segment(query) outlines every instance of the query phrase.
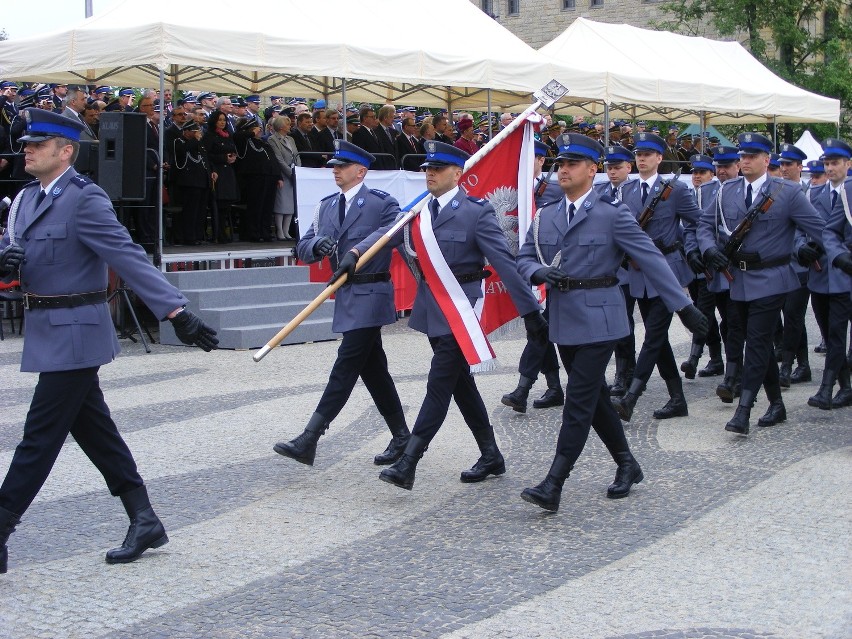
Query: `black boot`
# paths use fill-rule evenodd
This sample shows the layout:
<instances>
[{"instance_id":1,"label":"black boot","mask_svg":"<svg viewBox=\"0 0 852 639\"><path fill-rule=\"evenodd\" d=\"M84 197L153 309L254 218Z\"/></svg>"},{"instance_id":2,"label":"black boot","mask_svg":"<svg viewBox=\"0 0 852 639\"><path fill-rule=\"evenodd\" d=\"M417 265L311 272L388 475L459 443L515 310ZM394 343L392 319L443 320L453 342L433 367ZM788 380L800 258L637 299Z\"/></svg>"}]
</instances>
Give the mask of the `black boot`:
<instances>
[{"instance_id":1,"label":"black boot","mask_svg":"<svg viewBox=\"0 0 852 639\"><path fill-rule=\"evenodd\" d=\"M293 459L301 463L308 465L313 465L315 458L316 449L318 440L322 436L329 426L329 422L321 415L315 412L311 418L303 433L298 436L294 439L288 442L280 442L274 445L274 451L282 455Z\"/></svg>"},{"instance_id":2,"label":"black boot","mask_svg":"<svg viewBox=\"0 0 852 639\"><path fill-rule=\"evenodd\" d=\"M396 463L382 471L379 478L383 481L390 483L407 490L412 490L415 479L415 473L417 464L427 449L428 444L423 438L413 435L411 435L401 458Z\"/></svg>"},{"instance_id":3,"label":"black boot","mask_svg":"<svg viewBox=\"0 0 852 639\"><path fill-rule=\"evenodd\" d=\"M787 418L786 409L782 399L782 392L780 386L765 388L769 405L766 412L758 421L758 426L763 427L773 426L784 422Z\"/></svg>"},{"instance_id":4,"label":"black boot","mask_svg":"<svg viewBox=\"0 0 852 639\"><path fill-rule=\"evenodd\" d=\"M688 408L683 391L681 379L678 377L673 379L665 381L670 397L670 399L663 408L654 411L652 416L656 419L665 419L688 416Z\"/></svg>"},{"instance_id":5,"label":"black boot","mask_svg":"<svg viewBox=\"0 0 852 639\"><path fill-rule=\"evenodd\" d=\"M825 354L827 353L827 349L824 338L822 339L820 343L813 349L815 353L821 354Z\"/></svg>"},{"instance_id":6,"label":"black boot","mask_svg":"<svg viewBox=\"0 0 852 639\"><path fill-rule=\"evenodd\" d=\"M564 395L559 376L559 370L557 369L545 373L545 378L547 382L548 388L540 398L533 401L533 408L538 409L562 406L564 403Z\"/></svg>"},{"instance_id":7,"label":"black boot","mask_svg":"<svg viewBox=\"0 0 852 639\"><path fill-rule=\"evenodd\" d=\"M644 478L641 468L629 450L613 454L614 459L618 465L614 481L607 489L607 497L613 499L623 498L629 495L632 485L640 483Z\"/></svg>"},{"instance_id":8,"label":"black boot","mask_svg":"<svg viewBox=\"0 0 852 639\"><path fill-rule=\"evenodd\" d=\"M5 574L7 570L8 553L6 543L9 537L16 527L20 522L19 516L3 508L0 508L0 574Z\"/></svg>"},{"instance_id":9,"label":"black boot","mask_svg":"<svg viewBox=\"0 0 852 639\"><path fill-rule=\"evenodd\" d=\"M793 361L795 357L795 353L788 351L782 351L782 361L779 370L779 383L782 388L789 388L791 384L792 367Z\"/></svg>"},{"instance_id":10,"label":"black boot","mask_svg":"<svg viewBox=\"0 0 852 639\"><path fill-rule=\"evenodd\" d=\"M852 406L852 387L850 387L850 371L849 367L845 367L840 373L837 378L840 387L837 393L832 400L832 408L838 408Z\"/></svg>"},{"instance_id":11,"label":"black boot","mask_svg":"<svg viewBox=\"0 0 852 639\"><path fill-rule=\"evenodd\" d=\"M151 506L145 485L119 496L130 520L130 524L125 538L121 547L110 550L106 553L106 562L110 564L123 563L129 563L139 558L144 551L150 548L158 548L169 542L164 527Z\"/></svg>"},{"instance_id":12,"label":"black boot","mask_svg":"<svg viewBox=\"0 0 852 639\"><path fill-rule=\"evenodd\" d=\"M565 481L573 467L565 456L557 454L545 479L535 487L523 489L521 496L523 500L537 505L546 510L553 512L558 511L561 497L561 492Z\"/></svg>"},{"instance_id":13,"label":"black boot","mask_svg":"<svg viewBox=\"0 0 852 639\"><path fill-rule=\"evenodd\" d=\"M808 399L807 403L809 406L816 407L823 410L831 410L833 406L832 401L832 391L837 375L836 371L825 369L823 375L821 385L817 393Z\"/></svg>"},{"instance_id":14,"label":"black boot","mask_svg":"<svg viewBox=\"0 0 852 639\"><path fill-rule=\"evenodd\" d=\"M505 466L504 459L498 448L493 431L493 427L489 426L487 430L473 433L481 452L481 456L471 469L461 473L460 480L464 483L473 483L483 481L490 475L501 475L505 473Z\"/></svg>"},{"instance_id":15,"label":"black boot","mask_svg":"<svg viewBox=\"0 0 852 639\"><path fill-rule=\"evenodd\" d=\"M721 344L708 345L710 359L704 369L698 371L698 377L706 377L717 376L723 374L725 369L722 357L722 348Z\"/></svg>"},{"instance_id":16,"label":"black boot","mask_svg":"<svg viewBox=\"0 0 852 639\"><path fill-rule=\"evenodd\" d=\"M797 353L797 359L798 365L791 375L791 383L794 384L812 381L812 372L809 364L807 347L802 347Z\"/></svg>"},{"instance_id":17,"label":"black boot","mask_svg":"<svg viewBox=\"0 0 852 639\"><path fill-rule=\"evenodd\" d=\"M374 463L377 465L385 465L394 463L402 456L410 436L410 432L405 421L405 416L403 412L400 412L384 418L392 435L392 438L384 452L374 457Z\"/></svg>"},{"instance_id":18,"label":"black boot","mask_svg":"<svg viewBox=\"0 0 852 639\"><path fill-rule=\"evenodd\" d=\"M687 360L681 364L680 369L684 374L687 379L694 379L696 375L698 363L703 351L703 345L693 342L691 348L690 354Z\"/></svg>"},{"instance_id":19,"label":"black boot","mask_svg":"<svg viewBox=\"0 0 852 639\"><path fill-rule=\"evenodd\" d=\"M632 378L632 374L635 363L631 366L631 360L626 358L616 358L616 371L613 385L609 385L609 392L612 397L622 397L627 391L629 382Z\"/></svg>"},{"instance_id":20,"label":"black boot","mask_svg":"<svg viewBox=\"0 0 852 639\"><path fill-rule=\"evenodd\" d=\"M512 408L515 412L526 413L528 395L535 380L521 375L516 389L510 393L504 395L501 399L501 403Z\"/></svg>"},{"instance_id":21,"label":"black boot","mask_svg":"<svg viewBox=\"0 0 852 639\"><path fill-rule=\"evenodd\" d=\"M750 413L754 398L754 393L745 389L741 395L739 403L734 416L725 426L725 430L731 432L741 435L747 435L749 432L749 425Z\"/></svg>"},{"instance_id":22,"label":"black boot","mask_svg":"<svg viewBox=\"0 0 852 639\"><path fill-rule=\"evenodd\" d=\"M733 400L738 396L740 392L737 388L741 373L741 367L736 363L732 362L728 362L726 366L725 375L722 382L717 386L716 393L724 403L733 403Z\"/></svg>"},{"instance_id":23,"label":"black boot","mask_svg":"<svg viewBox=\"0 0 852 639\"><path fill-rule=\"evenodd\" d=\"M644 382L637 378L633 378L629 388L622 398L611 401L614 407L622 420L630 422L636 403L644 388Z\"/></svg>"}]
</instances>

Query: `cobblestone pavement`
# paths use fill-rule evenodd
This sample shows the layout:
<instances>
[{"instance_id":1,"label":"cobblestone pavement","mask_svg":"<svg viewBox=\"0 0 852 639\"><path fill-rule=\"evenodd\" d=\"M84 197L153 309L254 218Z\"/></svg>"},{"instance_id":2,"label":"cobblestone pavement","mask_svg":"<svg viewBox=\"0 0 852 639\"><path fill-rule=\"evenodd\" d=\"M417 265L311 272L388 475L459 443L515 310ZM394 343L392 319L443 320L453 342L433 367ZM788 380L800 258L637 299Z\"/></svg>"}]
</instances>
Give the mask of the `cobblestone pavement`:
<instances>
[{"instance_id":1,"label":"cobblestone pavement","mask_svg":"<svg viewBox=\"0 0 852 639\"><path fill-rule=\"evenodd\" d=\"M557 408L518 414L500 404L500 396L514 388L523 333L516 331L494 342L502 367L477 379L507 463L507 475L468 486L457 475L476 461L478 451L455 406L419 466L412 493L380 482L371 458L387 444L388 432L362 385L320 443L314 468L275 455L272 444L299 434L316 405L339 343L333 342L284 347L255 364L247 352L214 352L156 345L151 355L124 341L125 354L101 370L102 385L115 418L133 451L172 542L129 565L108 566L102 555L123 540L127 522L119 501L109 495L100 476L72 441L65 446L49 480L9 542L10 572L0 577L0 637L326 638L409 637L444 639L584 637L649 639L852 637L852 516L852 408L823 412L804 405L818 381L784 391L789 421L770 430L755 427L767 403L761 395L753 412L751 437L741 439L722 430L733 411L713 394L719 377L685 382L691 417L659 422L650 413L667 401L662 380L653 377L626 432L647 479L625 500L608 501L604 494L616 468L594 434L565 487L560 512L551 515L519 499L521 490L542 480L553 456L560 414ZM22 339L16 336L0 343L3 409L0 418L0 465L4 474L18 441L36 377L18 372ZM423 397L429 356L427 340L399 323L386 330L384 344L411 424ZM688 354L688 336L676 321L672 333L679 362ZM823 356L810 354L816 381L822 376Z\"/></svg>"}]
</instances>

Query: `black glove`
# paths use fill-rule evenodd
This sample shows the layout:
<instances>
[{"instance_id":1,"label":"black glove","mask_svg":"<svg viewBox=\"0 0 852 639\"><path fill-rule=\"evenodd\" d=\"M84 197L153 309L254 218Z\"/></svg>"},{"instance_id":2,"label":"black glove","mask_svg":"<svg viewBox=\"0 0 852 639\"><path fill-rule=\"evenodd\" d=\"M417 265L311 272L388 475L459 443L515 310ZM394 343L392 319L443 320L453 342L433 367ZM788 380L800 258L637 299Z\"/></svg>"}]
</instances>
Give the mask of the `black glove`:
<instances>
[{"instance_id":1,"label":"black glove","mask_svg":"<svg viewBox=\"0 0 852 639\"><path fill-rule=\"evenodd\" d=\"M355 273L355 269L359 256L352 251L348 251L341 259L338 268L332 275L330 282L334 282L344 274L347 274L347 284L350 283L352 278Z\"/></svg>"},{"instance_id":2,"label":"black glove","mask_svg":"<svg viewBox=\"0 0 852 639\"><path fill-rule=\"evenodd\" d=\"M706 270L704 263L701 258L700 250L692 250L687 255L687 261L690 268L694 273L699 274L703 274Z\"/></svg>"},{"instance_id":3,"label":"black glove","mask_svg":"<svg viewBox=\"0 0 852 639\"><path fill-rule=\"evenodd\" d=\"M201 319L188 310L185 309L169 320L172 324L176 335L181 342L188 345L196 345L207 352L217 348L219 341L216 337L216 331L210 327L203 323Z\"/></svg>"},{"instance_id":4,"label":"black glove","mask_svg":"<svg viewBox=\"0 0 852 639\"><path fill-rule=\"evenodd\" d=\"M327 236L321 236L315 243L313 247L314 255L320 258L330 255L334 250L336 244L333 239Z\"/></svg>"},{"instance_id":5,"label":"black glove","mask_svg":"<svg viewBox=\"0 0 852 639\"><path fill-rule=\"evenodd\" d=\"M528 340L537 341L548 341L549 337L549 326L547 322L540 311L533 311L523 316L525 326Z\"/></svg>"},{"instance_id":6,"label":"black glove","mask_svg":"<svg viewBox=\"0 0 852 639\"><path fill-rule=\"evenodd\" d=\"M852 253L846 252L848 253L842 253L835 257L832 263L834 266L842 270L847 274L852 275Z\"/></svg>"},{"instance_id":7,"label":"black glove","mask_svg":"<svg viewBox=\"0 0 852 639\"><path fill-rule=\"evenodd\" d=\"M559 269L555 267L543 267L533 273L530 279L532 284L538 285L543 284L547 284L558 287L561 281L568 279L568 275L563 272Z\"/></svg>"},{"instance_id":8,"label":"black glove","mask_svg":"<svg viewBox=\"0 0 852 639\"><path fill-rule=\"evenodd\" d=\"M820 246L811 240L800 247L797 253L797 260L801 266L809 266L819 259L823 251Z\"/></svg>"},{"instance_id":9,"label":"black glove","mask_svg":"<svg viewBox=\"0 0 852 639\"><path fill-rule=\"evenodd\" d=\"M717 271L723 271L728 267L729 261L728 259L720 249L716 247L709 247L704 253L704 262L707 266L711 267Z\"/></svg>"},{"instance_id":10,"label":"black glove","mask_svg":"<svg viewBox=\"0 0 852 639\"><path fill-rule=\"evenodd\" d=\"M690 304L677 312L678 316L685 327L697 338L705 338L709 329L709 322L706 316L693 304Z\"/></svg>"},{"instance_id":11,"label":"black glove","mask_svg":"<svg viewBox=\"0 0 852 639\"><path fill-rule=\"evenodd\" d=\"M10 244L0 252L0 275L8 275L17 271L24 257L24 249L20 246L16 244Z\"/></svg>"}]
</instances>

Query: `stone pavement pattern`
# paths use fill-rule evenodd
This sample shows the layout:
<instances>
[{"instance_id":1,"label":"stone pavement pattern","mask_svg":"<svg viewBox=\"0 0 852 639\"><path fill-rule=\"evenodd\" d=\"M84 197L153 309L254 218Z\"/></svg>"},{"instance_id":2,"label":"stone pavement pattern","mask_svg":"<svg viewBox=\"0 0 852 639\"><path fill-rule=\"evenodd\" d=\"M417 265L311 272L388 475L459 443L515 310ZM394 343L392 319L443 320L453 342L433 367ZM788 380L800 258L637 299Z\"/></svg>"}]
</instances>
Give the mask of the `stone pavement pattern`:
<instances>
[{"instance_id":1,"label":"stone pavement pattern","mask_svg":"<svg viewBox=\"0 0 852 639\"><path fill-rule=\"evenodd\" d=\"M852 408L823 413L804 404L817 382L785 390L788 422L767 430L755 426L767 403L761 395L754 410L750 438L736 438L722 429L734 411L713 394L719 377L685 382L691 417L658 422L650 414L666 400L663 382L654 376L626 433L647 477L625 501L604 498L616 467L594 434L564 490L561 510L553 516L519 499L521 490L542 480L553 456L560 412L554 409L515 413L498 402L516 383L515 365L525 342L519 330L494 342L502 367L477 379L507 463L507 474L480 484L462 485L457 476L479 457L475 444L455 407L420 464L412 493L380 482L371 457L386 445L388 432L362 384L321 442L313 469L274 454L272 443L298 435L317 403L339 343L331 342L284 347L255 364L248 353L155 346L152 355L125 341L125 353L101 371L102 385L115 419L133 451L172 543L126 566L107 566L103 552L123 540L127 522L121 506L72 440L66 444L48 482L9 541L10 569L0 580L0 637L301 637L546 638L852 637L850 493L852 489ZM4 474L21 431L36 376L17 372L22 340L16 336L0 343L4 411L0 415L0 465ZM385 346L411 424L422 401L430 353L426 338L405 328L403 321L385 331ZM672 333L679 362L688 354L689 337L676 321ZM811 355L815 381L821 377L822 356ZM544 390L540 379L530 399Z\"/></svg>"}]
</instances>

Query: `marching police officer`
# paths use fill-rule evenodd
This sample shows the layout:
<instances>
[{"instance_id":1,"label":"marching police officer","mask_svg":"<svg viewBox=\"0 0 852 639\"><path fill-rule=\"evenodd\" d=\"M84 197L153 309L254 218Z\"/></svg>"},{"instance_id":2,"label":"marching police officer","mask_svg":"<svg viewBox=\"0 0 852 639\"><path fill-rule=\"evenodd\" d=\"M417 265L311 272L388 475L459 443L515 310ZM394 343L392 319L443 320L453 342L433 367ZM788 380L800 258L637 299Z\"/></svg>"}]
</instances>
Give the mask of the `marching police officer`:
<instances>
[{"instance_id":1,"label":"marching police officer","mask_svg":"<svg viewBox=\"0 0 852 639\"><path fill-rule=\"evenodd\" d=\"M630 265L628 269L628 280L631 296L637 302L645 324L645 338L637 360L633 378L627 391L623 397L614 401L615 407L623 420L630 421L636 403L652 373L655 363L668 389L670 400L663 408L654 411L654 418L663 419L689 415L680 375L668 337L672 314L642 270ZM688 190L682 183L676 181L671 185L673 189L667 200L659 202L650 221L645 229L665 258L681 285L685 287L694 276L684 256L695 247L694 230L701 213ZM639 133L636 137L634 152L639 176L623 193L623 200L638 219L663 187L658 171L667 144L661 137L652 133ZM629 303L628 312L632 313L633 305Z\"/></svg>"},{"instance_id":2,"label":"marching police officer","mask_svg":"<svg viewBox=\"0 0 852 639\"><path fill-rule=\"evenodd\" d=\"M717 201L721 215L703 214L698 227L697 236L705 264L719 271L729 270L733 278L730 291L745 331L745 349L741 396L734 416L725 426L726 430L741 435L748 435L750 412L758 389L762 383L770 403L767 413L757 421L759 426L771 426L786 420L786 410L782 400L777 363L774 357L772 336L787 294L799 286L799 280L790 264L790 256L797 227L813 238L821 238L824 222L811 205L799 184L767 176L772 144L765 136L755 133L743 133L738 136L741 177L724 183ZM740 249L729 260L717 238L715 224L722 224L731 235L752 207L759 205L765 194L771 195L773 203L767 211L757 216Z\"/></svg>"},{"instance_id":3,"label":"marching police officer","mask_svg":"<svg viewBox=\"0 0 852 639\"><path fill-rule=\"evenodd\" d=\"M21 371L40 373L23 433L0 491L0 573L7 571L7 539L43 485L69 433L102 474L112 494L120 498L131 522L123 545L106 553L107 563L125 563L137 559L146 549L159 547L168 541L163 525L155 515L133 457L112 420L99 385L98 367L111 361L120 351L107 304L107 265L111 266L136 292L157 317L170 319L181 342L197 345L207 351L216 347L215 332L184 307L187 301L146 258L144 251L132 242L125 227L119 223L107 194L87 178L77 174L72 165L78 150L82 124L60 114L32 108L26 110L26 171L38 179L24 188L11 207L9 227L0 242L0 276L19 279L24 293L27 333L22 356Z\"/></svg>"},{"instance_id":4,"label":"marching police officer","mask_svg":"<svg viewBox=\"0 0 852 639\"><path fill-rule=\"evenodd\" d=\"M396 322L393 286L390 277L391 247L386 247L359 272L350 275L346 284L336 292L332 330L344 335L325 390L303 433L291 441L275 444L274 451L302 463L313 466L318 440L345 406L360 376L389 428L392 438L385 451L374 458L376 465L390 464L400 457L410 437L399 397L387 365L387 358L381 341L381 327ZM340 191L323 199L319 205L313 227L309 228L296 247L300 260L311 263L329 255L334 270L348 265L353 255L350 250L376 229L393 223L399 211L398 201L385 192L367 187L364 182L368 169L375 159L373 155L350 142L335 140L335 154L328 162Z\"/></svg>"},{"instance_id":5,"label":"marching police officer","mask_svg":"<svg viewBox=\"0 0 852 639\"><path fill-rule=\"evenodd\" d=\"M616 341L624 337L629 329L622 292L617 274L626 252L634 259L667 308L678 312L688 329L699 333L706 332L707 320L683 293L681 286L652 240L640 227L628 207L592 189L598 161L604 148L586 135L568 133L559 138L558 176L565 197L542 208L518 255L518 270L534 284L549 283L551 287L550 338L557 345L568 376L565 402L555 458L545 479L539 485L523 490L522 498L552 512L558 509L563 485L584 447L591 427L595 429L618 466L615 480L606 492L609 498L626 498L632 485L643 480L643 472L630 451L621 422L610 400L605 378L605 371Z\"/></svg>"},{"instance_id":6,"label":"marching police officer","mask_svg":"<svg viewBox=\"0 0 852 639\"><path fill-rule=\"evenodd\" d=\"M616 366L614 382L609 388L610 396L621 397L626 393L634 372L636 363L634 325L632 300L630 296L628 278L626 269L622 267L618 272L619 281L624 297L630 332L615 344L614 351ZM633 152L618 143L605 147L604 165L609 181L600 183L594 187L599 194L621 202L624 191L632 181L629 177L634 159Z\"/></svg>"},{"instance_id":7,"label":"marching police officer","mask_svg":"<svg viewBox=\"0 0 852 639\"><path fill-rule=\"evenodd\" d=\"M564 396L559 376L559 366L555 348L552 343L534 339L529 339L520 357L518 368L520 376L516 389L501 398L501 403L520 413L526 412L528 396L531 388L540 372L544 373L547 384L547 389L541 398L533 401L533 408L546 408L560 406L564 403ZM536 206L540 207L549 202L555 201L562 196L562 191L558 184L550 182L542 172L544 162L550 148L545 144L537 140L534 143L534 177ZM547 320L548 310L546 305L542 316Z\"/></svg>"},{"instance_id":8,"label":"marching police officer","mask_svg":"<svg viewBox=\"0 0 852 639\"><path fill-rule=\"evenodd\" d=\"M850 208L852 182L846 177L847 169L852 163L852 146L837 138L826 138L823 143L823 166L829 179L813 202L815 207L826 221L826 229L822 235L827 255L822 261L822 272L811 271L807 284L812 292L812 306L821 330L825 336L827 351L822 383L818 392L808 400L808 404L823 410L852 405L852 389L850 385L850 365L845 355L847 328L852 310L850 299L852 292L851 263L849 251L852 247L852 215ZM832 399L831 393L836 380L841 388ZM800 246L799 252L810 248L808 243Z\"/></svg>"},{"instance_id":9,"label":"marching police officer","mask_svg":"<svg viewBox=\"0 0 852 639\"><path fill-rule=\"evenodd\" d=\"M470 366L488 368L490 348L472 308L483 293L480 281L489 275L483 268L486 260L496 269L524 320L529 335L541 341L546 340L546 326L539 304L518 272L493 208L486 200L470 197L458 186L468 154L455 146L431 140L425 143L426 160L420 167L426 169L427 188L430 194L420 215L406 233L406 252L415 252L419 281L409 326L428 335L433 352L425 396L403 455L394 465L382 471L380 479L404 489L412 490L417 463L446 418L451 398L455 401L481 452L481 456L471 469L461 473L460 481L467 483L483 481L490 475L505 473L504 459L498 448L487 410L474 381ZM385 231L380 230L353 249L358 255L370 247ZM339 270L354 269L355 260L347 255Z\"/></svg>"}]
</instances>

